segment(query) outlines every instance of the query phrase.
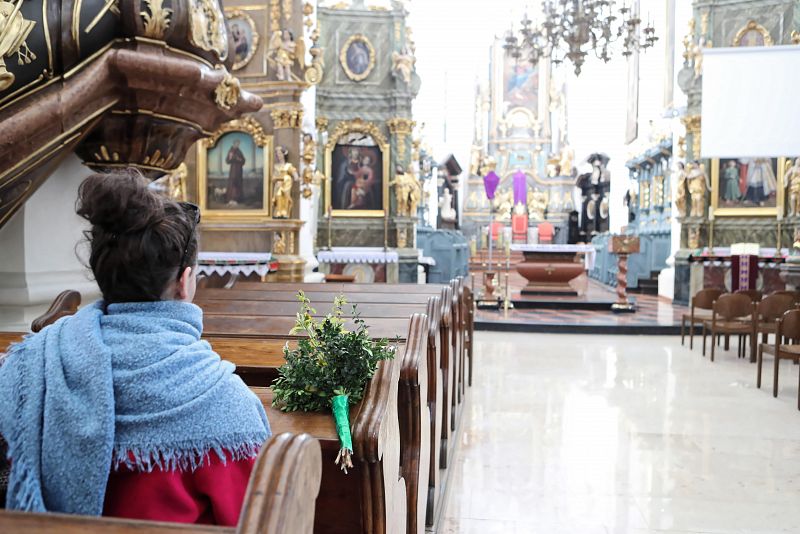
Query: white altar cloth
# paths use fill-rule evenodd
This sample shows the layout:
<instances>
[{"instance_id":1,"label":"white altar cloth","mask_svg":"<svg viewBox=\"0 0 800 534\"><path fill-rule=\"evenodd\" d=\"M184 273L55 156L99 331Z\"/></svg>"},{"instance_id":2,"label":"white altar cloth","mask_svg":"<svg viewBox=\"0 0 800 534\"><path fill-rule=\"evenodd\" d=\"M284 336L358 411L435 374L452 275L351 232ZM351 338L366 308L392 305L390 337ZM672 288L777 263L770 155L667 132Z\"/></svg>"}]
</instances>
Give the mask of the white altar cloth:
<instances>
[{"instance_id":1,"label":"white altar cloth","mask_svg":"<svg viewBox=\"0 0 800 534\"><path fill-rule=\"evenodd\" d=\"M200 252L198 255L198 274L202 274L208 276L212 274L217 274L221 276L228 274L239 276L246 276L255 273L262 277L267 275L270 271L272 257L272 253L228 252Z\"/></svg>"},{"instance_id":2,"label":"white altar cloth","mask_svg":"<svg viewBox=\"0 0 800 534\"><path fill-rule=\"evenodd\" d=\"M320 263L384 263L386 264L399 262L399 254L395 251L389 250L385 250L381 247L334 247L330 250L320 250L317 255L317 258Z\"/></svg>"}]
</instances>

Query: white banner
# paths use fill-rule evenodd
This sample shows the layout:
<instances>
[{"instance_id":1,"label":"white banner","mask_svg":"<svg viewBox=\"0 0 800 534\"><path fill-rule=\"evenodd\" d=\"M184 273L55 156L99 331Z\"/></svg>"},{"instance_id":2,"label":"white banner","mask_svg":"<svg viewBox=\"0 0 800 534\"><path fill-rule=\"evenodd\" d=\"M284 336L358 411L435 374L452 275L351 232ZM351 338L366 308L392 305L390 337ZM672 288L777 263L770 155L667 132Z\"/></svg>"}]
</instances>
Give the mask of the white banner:
<instances>
[{"instance_id":1,"label":"white banner","mask_svg":"<svg viewBox=\"0 0 800 534\"><path fill-rule=\"evenodd\" d=\"M800 155L800 46L713 48L703 50L702 99L702 140L701 153L703 158L736 157L775 157Z\"/></svg>"}]
</instances>

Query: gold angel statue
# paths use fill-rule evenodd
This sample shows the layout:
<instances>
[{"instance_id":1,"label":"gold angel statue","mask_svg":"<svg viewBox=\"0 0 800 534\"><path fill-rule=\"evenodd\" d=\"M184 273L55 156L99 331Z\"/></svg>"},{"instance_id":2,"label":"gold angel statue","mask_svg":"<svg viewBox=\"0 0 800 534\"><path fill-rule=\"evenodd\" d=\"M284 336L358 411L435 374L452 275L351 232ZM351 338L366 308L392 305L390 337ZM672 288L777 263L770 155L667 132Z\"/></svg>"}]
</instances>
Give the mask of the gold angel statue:
<instances>
[{"instance_id":1,"label":"gold angel statue","mask_svg":"<svg viewBox=\"0 0 800 534\"><path fill-rule=\"evenodd\" d=\"M284 29L273 32L268 48L268 55L270 60L275 66L277 79L281 81L290 81L294 76L291 70L296 60L302 70L305 68L305 47L303 39L295 40L293 33L289 30Z\"/></svg>"},{"instance_id":2,"label":"gold angel statue","mask_svg":"<svg viewBox=\"0 0 800 534\"><path fill-rule=\"evenodd\" d=\"M273 197L272 201L273 211L273 218L290 218L293 204L292 195L293 182L298 179L297 171L293 165L287 161L288 151L284 146L278 146L275 151L275 168L274 166L275 177L273 183Z\"/></svg>"},{"instance_id":3,"label":"gold angel statue","mask_svg":"<svg viewBox=\"0 0 800 534\"><path fill-rule=\"evenodd\" d=\"M393 51L392 56L392 72L400 76L406 84L410 84L416 59L408 50L407 48L404 48L402 52Z\"/></svg>"},{"instance_id":4,"label":"gold angel statue","mask_svg":"<svg viewBox=\"0 0 800 534\"><path fill-rule=\"evenodd\" d=\"M496 211L498 220L510 220L513 207L513 193L511 189L508 189L503 192L497 192L493 202L495 210Z\"/></svg>"}]
</instances>

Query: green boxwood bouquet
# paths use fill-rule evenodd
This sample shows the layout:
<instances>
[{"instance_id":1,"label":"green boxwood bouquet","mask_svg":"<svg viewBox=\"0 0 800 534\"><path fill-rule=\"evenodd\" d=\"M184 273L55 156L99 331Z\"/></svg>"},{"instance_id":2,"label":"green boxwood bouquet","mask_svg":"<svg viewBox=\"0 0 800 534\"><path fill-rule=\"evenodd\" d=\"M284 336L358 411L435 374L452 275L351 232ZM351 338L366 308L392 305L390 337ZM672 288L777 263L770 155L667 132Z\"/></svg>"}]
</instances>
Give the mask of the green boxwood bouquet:
<instances>
[{"instance_id":1,"label":"green boxwood bouquet","mask_svg":"<svg viewBox=\"0 0 800 534\"><path fill-rule=\"evenodd\" d=\"M336 296L332 312L316 323L313 317L316 313L307 297L301 290L297 295L301 306L290 334L302 334L308 336L299 340L297 348L291 350L287 344L284 348L285 363L278 370L279 376L273 383L274 405L284 411L313 411L332 410L341 446L336 462L346 474L352 466L353 449L349 423L349 404L358 402L363 398L365 387L376 371L379 360L394 359L396 346L391 346L386 339L371 340L365 323L358 314L357 306L353 304L353 321L356 326L354 331L345 330L342 309L346 302L343 295Z\"/></svg>"}]
</instances>

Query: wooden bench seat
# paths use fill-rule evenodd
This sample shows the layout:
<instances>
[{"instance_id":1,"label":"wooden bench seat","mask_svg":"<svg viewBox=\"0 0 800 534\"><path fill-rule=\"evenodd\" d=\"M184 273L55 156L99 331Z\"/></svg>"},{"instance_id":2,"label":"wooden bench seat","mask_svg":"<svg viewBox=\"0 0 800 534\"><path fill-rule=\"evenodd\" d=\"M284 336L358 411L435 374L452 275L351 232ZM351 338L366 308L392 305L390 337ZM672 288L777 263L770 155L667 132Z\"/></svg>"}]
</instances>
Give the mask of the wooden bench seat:
<instances>
[{"instance_id":1,"label":"wooden bench seat","mask_svg":"<svg viewBox=\"0 0 800 534\"><path fill-rule=\"evenodd\" d=\"M71 515L31 513L0 510L0 532L19 534L82 534L88 532L115 534L138 534L143 532L161 534L199 533L204 534L278 534L291 533L311 534L315 521L315 501L319 492L322 473L321 447L319 442L307 433L294 434L281 433L275 435L262 447L252 473L237 528L231 528Z\"/></svg>"}]
</instances>

